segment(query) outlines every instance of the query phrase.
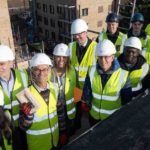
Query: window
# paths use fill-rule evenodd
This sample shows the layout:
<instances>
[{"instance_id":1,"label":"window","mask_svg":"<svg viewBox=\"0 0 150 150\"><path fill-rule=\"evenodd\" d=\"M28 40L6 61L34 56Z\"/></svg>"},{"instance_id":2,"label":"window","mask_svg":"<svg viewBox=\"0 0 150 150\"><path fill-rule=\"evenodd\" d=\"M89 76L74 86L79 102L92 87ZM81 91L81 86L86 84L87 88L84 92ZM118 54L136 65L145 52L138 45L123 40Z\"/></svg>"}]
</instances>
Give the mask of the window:
<instances>
[{"instance_id":1,"label":"window","mask_svg":"<svg viewBox=\"0 0 150 150\"><path fill-rule=\"evenodd\" d=\"M103 6L99 6L98 9L98 13L104 12L103 11Z\"/></svg>"},{"instance_id":2,"label":"window","mask_svg":"<svg viewBox=\"0 0 150 150\"><path fill-rule=\"evenodd\" d=\"M97 27L101 27L103 23L102 21L98 21L97 23Z\"/></svg>"},{"instance_id":3,"label":"window","mask_svg":"<svg viewBox=\"0 0 150 150\"><path fill-rule=\"evenodd\" d=\"M48 38L49 38L49 32L46 28L45 33L45 37Z\"/></svg>"},{"instance_id":4,"label":"window","mask_svg":"<svg viewBox=\"0 0 150 150\"><path fill-rule=\"evenodd\" d=\"M108 5L108 12L110 12L112 7L111 5Z\"/></svg>"},{"instance_id":5,"label":"window","mask_svg":"<svg viewBox=\"0 0 150 150\"><path fill-rule=\"evenodd\" d=\"M41 9L41 3L37 3L37 9Z\"/></svg>"},{"instance_id":6,"label":"window","mask_svg":"<svg viewBox=\"0 0 150 150\"><path fill-rule=\"evenodd\" d=\"M41 15L37 15L37 19L38 21L42 21L42 16Z\"/></svg>"},{"instance_id":7,"label":"window","mask_svg":"<svg viewBox=\"0 0 150 150\"><path fill-rule=\"evenodd\" d=\"M44 24L47 25L48 25L48 20L45 16L44 18Z\"/></svg>"},{"instance_id":8,"label":"window","mask_svg":"<svg viewBox=\"0 0 150 150\"><path fill-rule=\"evenodd\" d=\"M52 38L55 42L56 35L55 37L55 32L52 32L51 34L52 36Z\"/></svg>"},{"instance_id":9,"label":"window","mask_svg":"<svg viewBox=\"0 0 150 150\"><path fill-rule=\"evenodd\" d=\"M54 19L50 19L50 21L51 27L55 27L55 20Z\"/></svg>"},{"instance_id":10,"label":"window","mask_svg":"<svg viewBox=\"0 0 150 150\"><path fill-rule=\"evenodd\" d=\"M61 28L62 28L62 22L60 21L58 21L58 27Z\"/></svg>"},{"instance_id":11,"label":"window","mask_svg":"<svg viewBox=\"0 0 150 150\"><path fill-rule=\"evenodd\" d=\"M86 9L82 9L82 16L88 16L88 8L84 8Z\"/></svg>"},{"instance_id":12,"label":"window","mask_svg":"<svg viewBox=\"0 0 150 150\"><path fill-rule=\"evenodd\" d=\"M39 28L39 32L42 33L43 33L43 30L40 26Z\"/></svg>"},{"instance_id":13,"label":"window","mask_svg":"<svg viewBox=\"0 0 150 150\"><path fill-rule=\"evenodd\" d=\"M62 7L58 6L57 7L57 13L60 14L62 13Z\"/></svg>"},{"instance_id":14,"label":"window","mask_svg":"<svg viewBox=\"0 0 150 150\"><path fill-rule=\"evenodd\" d=\"M47 5L45 4L43 4L43 12L47 12Z\"/></svg>"},{"instance_id":15,"label":"window","mask_svg":"<svg viewBox=\"0 0 150 150\"><path fill-rule=\"evenodd\" d=\"M49 12L52 14L54 14L54 6L53 5L49 5Z\"/></svg>"}]
</instances>

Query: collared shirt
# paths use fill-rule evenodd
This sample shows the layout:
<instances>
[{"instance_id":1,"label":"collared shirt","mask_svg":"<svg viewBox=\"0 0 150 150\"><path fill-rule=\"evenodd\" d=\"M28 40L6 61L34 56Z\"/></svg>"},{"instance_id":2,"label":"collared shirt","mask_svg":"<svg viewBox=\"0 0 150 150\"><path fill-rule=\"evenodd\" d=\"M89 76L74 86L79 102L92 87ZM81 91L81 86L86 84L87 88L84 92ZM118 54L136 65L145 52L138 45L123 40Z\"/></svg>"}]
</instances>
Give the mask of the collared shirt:
<instances>
[{"instance_id":1,"label":"collared shirt","mask_svg":"<svg viewBox=\"0 0 150 150\"><path fill-rule=\"evenodd\" d=\"M11 94L13 90L15 80L14 82L15 79L14 78L13 72L11 71L10 79L7 81L4 79L0 77L0 82L2 86L2 87L9 97L11 97Z\"/></svg>"},{"instance_id":2,"label":"collared shirt","mask_svg":"<svg viewBox=\"0 0 150 150\"><path fill-rule=\"evenodd\" d=\"M50 91L49 85L47 82L47 87L46 88L42 88L40 87L35 83L33 83L34 86L38 91L46 102L47 103L48 103Z\"/></svg>"}]
</instances>

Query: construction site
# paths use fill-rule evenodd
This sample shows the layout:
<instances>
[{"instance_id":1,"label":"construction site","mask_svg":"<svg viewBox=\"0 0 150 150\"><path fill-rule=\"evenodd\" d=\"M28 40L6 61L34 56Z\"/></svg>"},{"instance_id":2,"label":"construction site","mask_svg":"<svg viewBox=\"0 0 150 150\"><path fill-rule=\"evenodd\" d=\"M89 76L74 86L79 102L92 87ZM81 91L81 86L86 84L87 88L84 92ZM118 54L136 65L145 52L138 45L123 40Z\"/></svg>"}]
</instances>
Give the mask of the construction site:
<instances>
[{"instance_id":1,"label":"construction site","mask_svg":"<svg viewBox=\"0 0 150 150\"><path fill-rule=\"evenodd\" d=\"M99 32L105 30L106 28L105 20L106 16L109 12L116 12L120 16L120 20L127 19L126 24L120 21L120 27L125 33L129 29L130 25L130 20L134 13L136 4L135 0L130 2L125 0L113 1L111 0L102 2L97 0L96 2L98 6L98 13L94 16L94 5L90 4L90 2L86 2L86 4L82 2L78 1L78 3L72 2L67 3L63 2L59 4L59 2L48 2L53 4L52 6L58 9L64 13L60 15L60 11L50 14L55 19L54 22L58 21L58 28L56 25L49 28L42 23L41 20L43 14L40 9L41 5L37 0L37 6L34 1L30 2L24 0L22 5L16 8L10 4L11 0L7 2L3 0L1 2L1 11L3 12L0 17L1 25L1 35L0 39L1 43L9 45L13 49L16 54L16 63L18 67L22 66L27 66L26 60L30 58L32 52L45 52L51 55L54 47L57 43L62 42L66 43L66 44L72 40L70 33L70 26L72 21L76 18L81 18L86 20L89 25L88 36L92 39L96 39ZM28 11L32 10L32 17L34 20L34 26L28 26L22 18L18 18L18 15ZM87 15L82 15L84 10L82 8L91 6L90 10L93 10ZM130 15L126 16L119 13L123 10L126 10L127 7L128 11L130 8ZM94 23L90 18L98 21L100 17L100 21ZM51 31L53 31L52 35L54 36L49 35ZM37 11L36 17L35 15L35 11ZM45 14L49 15L46 11ZM42 7L47 7L46 5ZM82 9L82 11L79 10ZM95 16L95 18L92 17Z\"/></svg>"},{"instance_id":2,"label":"construction site","mask_svg":"<svg viewBox=\"0 0 150 150\"><path fill-rule=\"evenodd\" d=\"M60 43L64 43L68 45L68 43L73 42L73 37L70 32L71 30L71 24L76 18L84 19L88 25L88 37L94 41L97 39L99 32L107 30L106 18L109 13L114 12L119 16L119 29L121 32L126 34L131 27L131 19L137 11L144 14L145 20L143 28L145 28L149 22L150 18L147 14L149 13L150 5L143 0L142 2L137 0L95 0L91 1L75 0L66 1L52 0L25 0L17 6L13 6L11 0L0 0L0 44L8 45L13 51L15 55L14 68L23 68L27 69L32 56L37 53L46 53L53 61L53 50L56 45ZM83 124L82 128L72 137L69 143L62 148L65 150L102 150L150 150L150 120L149 122L150 114L150 92L149 94L141 96L133 100L128 104L122 107L105 120L99 122L91 128L87 119L87 114L83 112L82 124ZM17 1L15 5L19 4Z\"/></svg>"}]
</instances>

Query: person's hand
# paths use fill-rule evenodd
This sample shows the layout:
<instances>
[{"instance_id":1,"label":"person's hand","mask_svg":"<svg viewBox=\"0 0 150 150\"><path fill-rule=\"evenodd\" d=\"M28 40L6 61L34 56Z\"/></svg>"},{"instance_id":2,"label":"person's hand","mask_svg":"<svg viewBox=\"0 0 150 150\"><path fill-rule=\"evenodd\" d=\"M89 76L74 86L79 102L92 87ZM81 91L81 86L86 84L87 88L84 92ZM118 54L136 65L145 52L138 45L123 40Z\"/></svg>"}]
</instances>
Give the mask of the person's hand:
<instances>
[{"instance_id":1,"label":"person's hand","mask_svg":"<svg viewBox=\"0 0 150 150\"><path fill-rule=\"evenodd\" d=\"M32 107L30 103L22 103L21 106L22 112L26 115L30 115L30 112Z\"/></svg>"},{"instance_id":2,"label":"person's hand","mask_svg":"<svg viewBox=\"0 0 150 150\"><path fill-rule=\"evenodd\" d=\"M81 106L82 110L86 111L84 112L89 112L90 107L89 109L89 107L86 103L82 102Z\"/></svg>"},{"instance_id":3,"label":"person's hand","mask_svg":"<svg viewBox=\"0 0 150 150\"><path fill-rule=\"evenodd\" d=\"M59 139L61 145L63 145L67 144L68 140L67 134L65 133L61 133Z\"/></svg>"}]
</instances>

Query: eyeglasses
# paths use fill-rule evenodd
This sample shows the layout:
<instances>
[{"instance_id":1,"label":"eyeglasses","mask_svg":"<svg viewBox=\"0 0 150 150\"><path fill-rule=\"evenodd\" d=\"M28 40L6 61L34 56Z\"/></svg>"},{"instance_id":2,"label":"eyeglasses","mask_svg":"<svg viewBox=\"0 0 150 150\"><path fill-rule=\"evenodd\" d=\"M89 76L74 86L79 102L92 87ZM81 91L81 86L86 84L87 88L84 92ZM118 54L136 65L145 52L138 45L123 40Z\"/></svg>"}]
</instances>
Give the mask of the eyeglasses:
<instances>
[{"instance_id":1,"label":"eyeglasses","mask_svg":"<svg viewBox=\"0 0 150 150\"><path fill-rule=\"evenodd\" d=\"M77 36L81 37L84 32L85 34L85 31L77 34L74 34L73 37L77 37Z\"/></svg>"},{"instance_id":2,"label":"eyeglasses","mask_svg":"<svg viewBox=\"0 0 150 150\"><path fill-rule=\"evenodd\" d=\"M38 74L42 72L44 73L48 73L49 69L49 68L40 69L36 68L34 68L33 71Z\"/></svg>"}]
</instances>

